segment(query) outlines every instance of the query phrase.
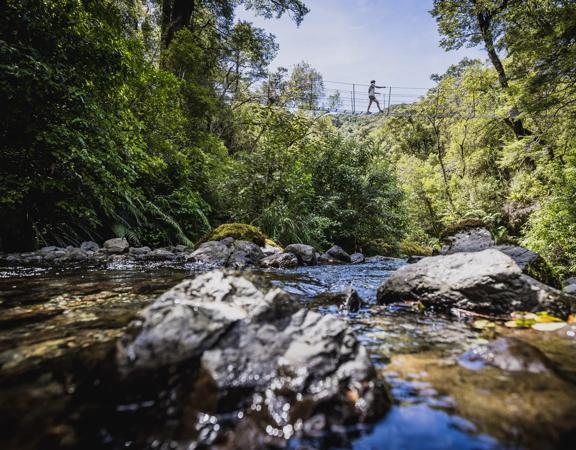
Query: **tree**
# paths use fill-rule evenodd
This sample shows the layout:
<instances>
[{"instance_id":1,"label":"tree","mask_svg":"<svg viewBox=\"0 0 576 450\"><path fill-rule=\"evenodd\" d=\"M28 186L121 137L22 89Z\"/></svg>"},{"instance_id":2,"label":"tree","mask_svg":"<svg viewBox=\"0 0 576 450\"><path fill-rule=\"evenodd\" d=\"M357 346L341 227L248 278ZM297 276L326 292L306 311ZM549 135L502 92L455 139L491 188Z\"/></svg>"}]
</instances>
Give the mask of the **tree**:
<instances>
[{"instance_id":1,"label":"tree","mask_svg":"<svg viewBox=\"0 0 576 450\"><path fill-rule=\"evenodd\" d=\"M498 75L499 83L502 89L509 90L509 77L505 69L498 51L504 48L504 43L501 38L505 34L508 23L508 14L513 7L522 7L514 0L434 0L434 6L431 13L437 20L439 31L442 37L440 43L446 50L453 50L458 49L465 45L471 47L483 44L488 54L490 60ZM522 119L518 117L519 113L515 104L510 110L506 122L514 132L517 137L521 138L532 134L524 125Z\"/></svg>"},{"instance_id":2,"label":"tree","mask_svg":"<svg viewBox=\"0 0 576 450\"><path fill-rule=\"evenodd\" d=\"M292 104L299 108L312 110L319 107L319 103L324 95L324 87L322 75L308 63L303 61L294 66L287 84L289 98Z\"/></svg>"},{"instance_id":3,"label":"tree","mask_svg":"<svg viewBox=\"0 0 576 450\"><path fill-rule=\"evenodd\" d=\"M274 17L279 18L285 13L289 14L296 24L300 24L304 17L309 11L301 0L162 0L162 32L164 47L168 47L177 32L185 27L195 28L195 16L200 16L206 11L210 12L212 17L210 21L196 25L200 27L212 26L225 35L232 25L232 19L234 15L234 8L239 5L243 5L250 10L254 10L256 14L268 18Z\"/></svg>"}]
</instances>

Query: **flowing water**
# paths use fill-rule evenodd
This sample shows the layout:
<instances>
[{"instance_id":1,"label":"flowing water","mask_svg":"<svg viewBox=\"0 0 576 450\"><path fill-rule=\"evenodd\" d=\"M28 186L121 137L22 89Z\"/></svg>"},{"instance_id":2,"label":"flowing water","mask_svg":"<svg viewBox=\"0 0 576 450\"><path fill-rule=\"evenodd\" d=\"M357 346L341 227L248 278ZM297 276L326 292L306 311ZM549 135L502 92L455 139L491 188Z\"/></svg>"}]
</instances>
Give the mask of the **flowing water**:
<instances>
[{"instance_id":1,"label":"flowing water","mask_svg":"<svg viewBox=\"0 0 576 450\"><path fill-rule=\"evenodd\" d=\"M385 260L375 263L309 267L261 273L264 278L299 297L306 306L325 314L338 314L352 326L360 340L369 350L375 365L390 386L394 404L386 416L375 424L328 434L313 440L292 439L284 444L289 448L420 449L462 449L573 448L576 437L576 343L573 332L545 334L534 331L511 331L501 327L487 331L475 331L468 321L440 316L408 305L383 307L375 305L376 289L389 274L405 263L399 260ZM135 448L135 438L147 435L159 437L150 444L150 448L181 448L170 438L182 419L166 410L164 415L141 415L141 411L154 406L147 399L127 405L118 401L115 393L103 385L109 382L104 374L112 359L115 342L136 312L179 281L196 273L191 266L157 264L143 265L118 264L106 267L69 267L64 269L0 268L0 423L0 449L91 448ZM508 372L493 367L462 364L462 354L502 334L516 336L541 349L556 365L553 373ZM352 286L366 302L358 313L343 316L331 295ZM104 416L101 411L115 411Z\"/></svg>"}]
</instances>

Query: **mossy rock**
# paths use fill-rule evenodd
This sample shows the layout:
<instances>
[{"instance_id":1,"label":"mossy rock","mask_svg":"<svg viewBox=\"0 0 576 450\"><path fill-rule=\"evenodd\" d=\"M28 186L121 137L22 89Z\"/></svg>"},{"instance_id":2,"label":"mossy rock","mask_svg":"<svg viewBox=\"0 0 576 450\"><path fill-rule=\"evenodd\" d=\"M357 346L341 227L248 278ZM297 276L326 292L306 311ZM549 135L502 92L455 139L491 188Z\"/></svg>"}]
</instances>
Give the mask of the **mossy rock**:
<instances>
[{"instance_id":1,"label":"mossy rock","mask_svg":"<svg viewBox=\"0 0 576 450\"><path fill-rule=\"evenodd\" d=\"M430 247L416 243L412 242L401 242L399 249L401 256L431 256L433 253L433 249Z\"/></svg>"},{"instance_id":2,"label":"mossy rock","mask_svg":"<svg viewBox=\"0 0 576 450\"><path fill-rule=\"evenodd\" d=\"M445 239L458 233L458 232L470 230L476 228L484 228L489 229L488 225L483 221L479 219L465 219L465 220L449 225L445 228L441 234L441 239Z\"/></svg>"},{"instance_id":3,"label":"mossy rock","mask_svg":"<svg viewBox=\"0 0 576 450\"><path fill-rule=\"evenodd\" d=\"M265 241L265 243L266 245L277 249L281 251L283 251L283 247L272 239L267 238Z\"/></svg>"},{"instance_id":4,"label":"mossy rock","mask_svg":"<svg viewBox=\"0 0 576 450\"><path fill-rule=\"evenodd\" d=\"M363 253L367 256L379 256L394 257L399 256L399 248L397 243L390 243L383 239L375 239L365 243L362 247Z\"/></svg>"},{"instance_id":5,"label":"mossy rock","mask_svg":"<svg viewBox=\"0 0 576 450\"><path fill-rule=\"evenodd\" d=\"M251 225L238 223L230 223L228 224L224 224L219 226L208 234L201 242L212 241L218 241L228 237L231 237L238 240L250 241L262 247L265 245L267 237L259 228Z\"/></svg>"}]
</instances>

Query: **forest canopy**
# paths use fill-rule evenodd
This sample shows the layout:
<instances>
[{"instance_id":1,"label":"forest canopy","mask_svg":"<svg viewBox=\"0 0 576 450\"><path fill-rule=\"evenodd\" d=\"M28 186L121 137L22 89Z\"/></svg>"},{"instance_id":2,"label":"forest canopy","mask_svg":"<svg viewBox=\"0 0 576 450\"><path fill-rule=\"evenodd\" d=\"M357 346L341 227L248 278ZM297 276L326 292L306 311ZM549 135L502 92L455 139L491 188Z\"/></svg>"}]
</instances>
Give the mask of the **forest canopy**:
<instances>
[{"instance_id":1,"label":"forest canopy","mask_svg":"<svg viewBox=\"0 0 576 450\"><path fill-rule=\"evenodd\" d=\"M322 77L311 62L298 62L290 69L268 69L279 48L272 33L235 18L235 7L242 6L266 18L290 17L296 25L307 19L308 7L298 0L9 0L0 4L0 164L0 251L20 251L48 244L65 244L124 236L135 243L151 245L181 244L192 245L221 223L240 222L256 225L280 243L303 242L325 247L336 242L350 250L397 251L400 245L417 244L437 249L446 226L471 218L484 221L499 242L516 242L542 253L562 276L576 273L576 5L571 0L435 0L431 11L441 36L440 44L448 51L465 46L479 46L486 51L486 61L466 60L432 77L436 85L416 103L396 106L391 117L364 118L312 113L324 95ZM327 103L339 105L336 96Z\"/></svg>"}]
</instances>

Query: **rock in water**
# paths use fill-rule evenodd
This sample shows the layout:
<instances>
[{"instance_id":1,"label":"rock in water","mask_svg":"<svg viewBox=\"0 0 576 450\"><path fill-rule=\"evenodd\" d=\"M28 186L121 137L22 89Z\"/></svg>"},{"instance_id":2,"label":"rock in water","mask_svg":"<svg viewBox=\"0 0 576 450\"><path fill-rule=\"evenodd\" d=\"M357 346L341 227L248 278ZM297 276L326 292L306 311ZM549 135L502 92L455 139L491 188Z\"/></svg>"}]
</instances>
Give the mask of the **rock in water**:
<instances>
[{"instance_id":1,"label":"rock in water","mask_svg":"<svg viewBox=\"0 0 576 450\"><path fill-rule=\"evenodd\" d=\"M335 260L342 262L349 263L351 262L351 258L349 254L343 250L340 246L334 245L325 253Z\"/></svg>"},{"instance_id":2,"label":"rock in water","mask_svg":"<svg viewBox=\"0 0 576 450\"><path fill-rule=\"evenodd\" d=\"M365 258L364 254L360 253L354 253L351 255L350 256L352 264L358 264L363 263L365 262Z\"/></svg>"},{"instance_id":3,"label":"rock in water","mask_svg":"<svg viewBox=\"0 0 576 450\"><path fill-rule=\"evenodd\" d=\"M559 317L567 317L575 299L555 289L545 285L524 274L516 263L508 256L495 249L489 249L479 252L463 253L425 258L415 264L402 267L395 272L379 287L377 296L379 304L384 304L408 300L418 300L426 306L431 306L440 310L449 310L453 308L488 314L501 314L516 311L547 311Z\"/></svg>"},{"instance_id":4,"label":"rock in water","mask_svg":"<svg viewBox=\"0 0 576 450\"><path fill-rule=\"evenodd\" d=\"M298 259L294 254L290 253L278 253L264 258L259 261L260 267L265 268L292 268L298 266Z\"/></svg>"},{"instance_id":5,"label":"rock in water","mask_svg":"<svg viewBox=\"0 0 576 450\"><path fill-rule=\"evenodd\" d=\"M317 265L317 258L315 249L311 246L303 244L290 244L285 248L285 252L289 253L293 253L298 259L299 263L303 265Z\"/></svg>"},{"instance_id":6,"label":"rock in water","mask_svg":"<svg viewBox=\"0 0 576 450\"><path fill-rule=\"evenodd\" d=\"M224 243L220 241L209 241L204 243L196 250L191 254L191 258L200 263L208 265L208 266L221 267L225 266L230 256L231 252L230 248Z\"/></svg>"},{"instance_id":7,"label":"rock in water","mask_svg":"<svg viewBox=\"0 0 576 450\"><path fill-rule=\"evenodd\" d=\"M443 246L440 252L443 255L451 254L461 252L470 252L481 251L496 245L490 233L486 228L480 227L460 231L446 238Z\"/></svg>"},{"instance_id":8,"label":"rock in water","mask_svg":"<svg viewBox=\"0 0 576 450\"><path fill-rule=\"evenodd\" d=\"M556 288L561 288L560 283L545 260L538 254L526 248L514 245L496 245L489 231L485 228L480 226L469 229L460 231L446 238L440 253L444 255L462 252L472 252L481 251L490 248L495 248L512 258L518 265L524 273L544 283Z\"/></svg>"},{"instance_id":9,"label":"rock in water","mask_svg":"<svg viewBox=\"0 0 576 450\"><path fill-rule=\"evenodd\" d=\"M141 311L130 332L119 342L117 360L122 373L130 377L135 373L148 373L196 360L203 374L207 375L218 392L237 403L237 408L247 408L245 414L249 416L254 411L247 406L263 399L262 408L268 408L268 413L261 426L282 427L321 419L327 428L376 419L388 409L389 399L386 389L378 378L365 348L360 344L347 324L334 316L325 316L303 309L292 296L277 288L266 292L244 277L219 271L213 271L183 282L161 296L150 306Z\"/></svg>"},{"instance_id":10,"label":"rock in water","mask_svg":"<svg viewBox=\"0 0 576 450\"><path fill-rule=\"evenodd\" d=\"M195 251L190 256L194 261L213 267L231 267L235 269L242 269L256 264L260 259L264 258L264 254L259 246L249 241L235 240L231 236L218 241L209 241L204 243Z\"/></svg>"},{"instance_id":11,"label":"rock in water","mask_svg":"<svg viewBox=\"0 0 576 450\"><path fill-rule=\"evenodd\" d=\"M86 252L90 251L94 252L100 249L100 247L96 242L90 241L85 241L83 242L82 242L80 247L82 250Z\"/></svg>"},{"instance_id":12,"label":"rock in water","mask_svg":"<svg viewBox=\"0 0 576 450\"><path fill-rule=\"evenodd\" d=\"M113 238L115 239L110 239L104 242L104 248L106 253L113 254L120 254L125 252L129 250L129 245L128 241L124 238Z\"/></svg>"},{"instance_id":13,"label":"rock in water","mask_svg":"<svg viewBox=\"0 0 576 450\"><path fill-rule=\"evenodd\" d=\"M479 363L497 367L503 370L510 371L524 371L534 373L554 373L554 365L539 349L517 338L506 337L508 338L500 338L488 344L480 346L464 354L458 361L464 366L474 368Z\"/></svg>"}]
</instances>

